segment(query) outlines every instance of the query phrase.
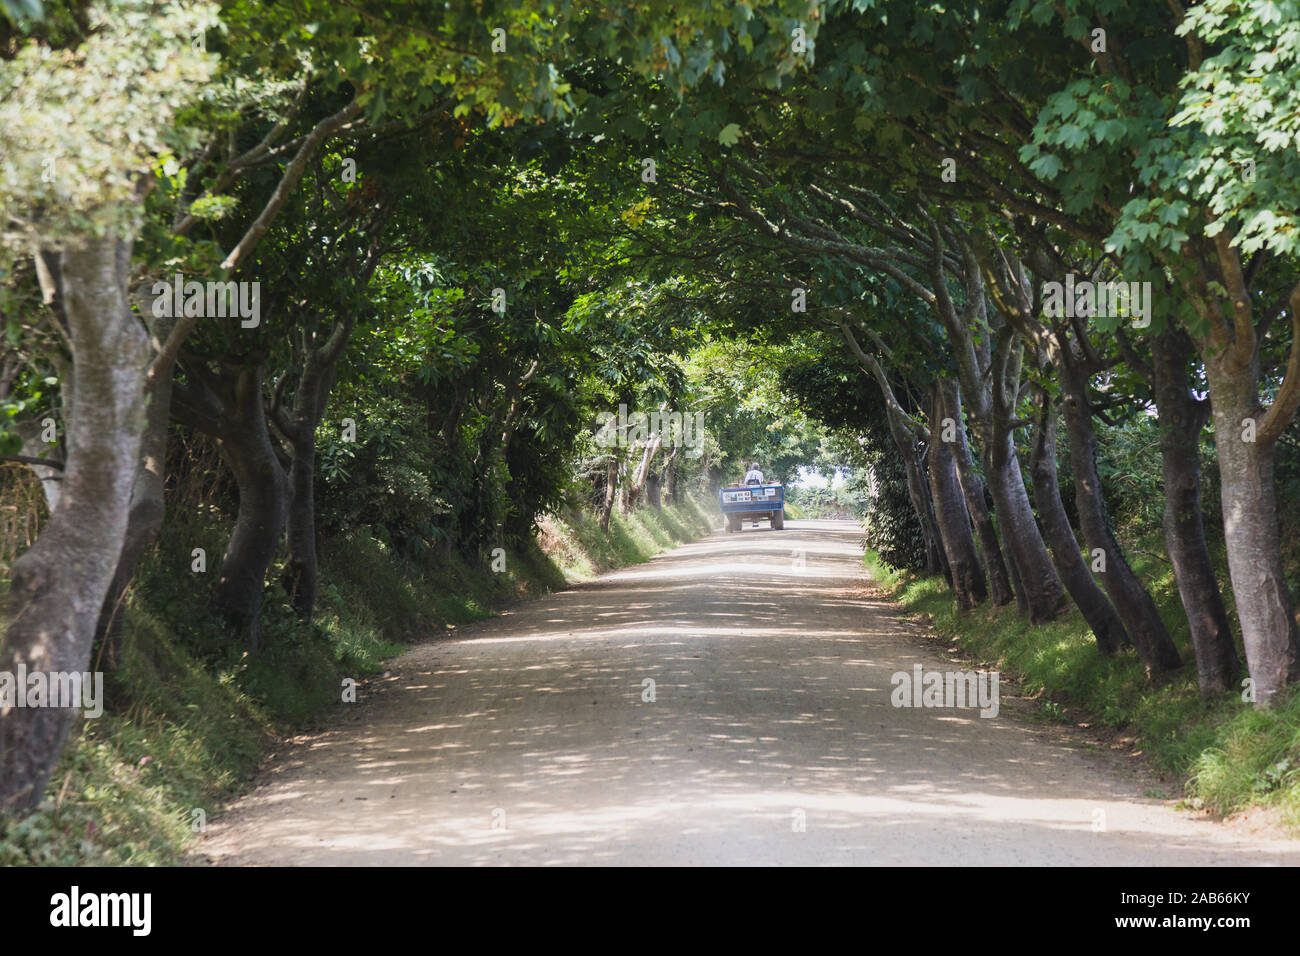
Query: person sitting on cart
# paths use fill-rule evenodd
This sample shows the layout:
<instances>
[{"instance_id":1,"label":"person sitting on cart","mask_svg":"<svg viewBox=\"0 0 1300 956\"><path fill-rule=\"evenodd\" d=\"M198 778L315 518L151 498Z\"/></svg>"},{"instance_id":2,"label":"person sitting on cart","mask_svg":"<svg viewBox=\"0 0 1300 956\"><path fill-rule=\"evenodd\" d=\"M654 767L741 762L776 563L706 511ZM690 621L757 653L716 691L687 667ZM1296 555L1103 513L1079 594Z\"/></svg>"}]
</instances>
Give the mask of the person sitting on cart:
<instances>
[{"instance_id":1,"label":"person sitting on cart","mask_svg":"<svg viewBox=\"0 0 1300 956\"><path fill-rule=\"evenodd\" d=\"M757 461L751 461L748 470L745 475L744 482L747 485L762 485L764 482L764 477ZM757 527L759 522L756 516L752 526Z\"/></svg>"}]
</instances>

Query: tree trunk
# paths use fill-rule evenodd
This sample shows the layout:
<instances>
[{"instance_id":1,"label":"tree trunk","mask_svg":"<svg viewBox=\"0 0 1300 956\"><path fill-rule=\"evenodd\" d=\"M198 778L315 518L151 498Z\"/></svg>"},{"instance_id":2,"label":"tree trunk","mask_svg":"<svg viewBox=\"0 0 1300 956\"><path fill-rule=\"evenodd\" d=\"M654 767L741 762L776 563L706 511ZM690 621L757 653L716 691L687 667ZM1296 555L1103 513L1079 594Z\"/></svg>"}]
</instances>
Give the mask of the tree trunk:
<instances>
[{"instance_id":1,"label":"tree trunk","mask_svg":"<svg viewBox=\"0 0 1300 956\"><path fill-rule=\"evenodd\" d=\"M618 466L617 458L612 455L607 458L606 468L605 495L598 520L603 531L608 533L611 515L615 502L617 488Z\"/></svg>"},{"instance_id":2,"label":"tree trunk","mask_svg":"<svg viewBox=\"0 0 1300 956\"><path fill-rule=\"evenodd\" d=\"M678 464L677 460L680 447L675 442L672 451L665 461L663 472L663 499L666 504L672 505L677 503L677 474Z\"/></svg>"},{"instance_id":3,"label":"tree trunk","mask_svg":"<svg viewBox=\"0 0 1300 956\"><path fill-rule=\"evenodd\" d=\"M951 585L952 578L951 571L944 551L932 507L930 494L911 431L899 420L894 412L887 405L886 413L890 430L906 471L909 497L922 531L926 554L925 572L929 574L942 573Z\"/></svg>"},{"instance_id":4,"label":"tree trunk","mask_svg":"<svg viewBox=\"0 0 1300 956\"><path fill-rule=\"evenodd\" d=\"M649 437L643 450L640 462L633 470L624 492L623 505L624 514L630 513L636 508L648 480L651 466L656 455L662 443L662 438L658 433Z\"/></svg>"},{"instance_id":5,"label":"tree trunk","mask_svg":"<svg viewBox=\"0 0 1300 956\"><path fill-rule=\"evenodd\" d=\"M10 588L0 612L5 631L0 670L14 672L19 664L32 672L86 672L96 624L123 548L144 422L142 392L149 352L145 332L129 308L125 292L132 242L106 238L61 253L60 294L75 371L65 399L65 458L59 503L36 543L12 565ZM0 710L0 808L31 808L39 803L77 712L75 708L28 707Z\"/></svg>"},{"instance_id":6,"label":"tree trunk","mask_svg":"<svg viewBox=\"0 0 1300 956\"><path fill-rule=\"evenodd\" d=\"M1219 462L1224 529L1230 575L1247 662L1258 706L1269 707L1274 696L1300 674L1300 657L1297 653L1297 628L1282 565L1274 483L1274 442L1249 441L1248 419L1256 429L1264 416L1258 397L1259 366L1257 353L1246 370L1235 368L1226 351L1214 352L1207 349L1201 350L1211 395L1217 457Z\"/></svg>"},{"instance_id":7,"label":"tree trunk","mask_svg":"<svg viewBox=\"0 0 1300 956\"><path fill-rule=\"evenodd\" d=\"M930 410L931 433L928 463L929 481L936 523L951 573L952 587L959 610L970 610L988 597L987 582L980 566L967 509L957 477L952 448L955 441L942 440L944 403L940 385L931 386Z\"/></svg>"},{"instance_id":8,"label":"tree trunk","mask_svg":"<svg viewBox=\"0 0 1300 956\"><path fill-rule=\"evenodd\" d=\"M126 593L140 560L157 539L165 517L164 472L170 405L170 383L160 382L148 399L147 421L142 438L141 451L132 493L127 531L121 553L96 626L94 659L114 668L121 662L122 649L123 605Z\"/></svg>"},{"instance_id":9,"label":"tree trunk","mask_svg":"<svg viewBox=\"0 0 1300 956\"><path fill-rule=\"evenodd\" d=\"M947 332L960 383L972 412L972 420L981 448L985 477L991 494L1020 613L1036 623L1054 619L1067 606L1068 596L1049 555L1031 508L1014 442L1014 424L1020 389L1021 347L1010 325L989 323L983 283L973 250L965 245L963 252L967 304L960 316L946 293L947 276L941 258L936 258L932 264L936 293L936 313Z\"/></svg>"},{"instance_id":10,"label":"tree trunk","mask_svg":"<svg viewBox=\"0 0 1300 956\"><path fill-rule=\"evenodd\" d=\"M1201 504L1199 435L1209 413L1205 403L1196 399L1190 392L1187 370L1193 345L1181 330L1168 329L1152 342L1155 396L1159 417L1165 499L1163 520L1166 546L1188 623L1197 666L1199 692L1207 698L1232 688L1240 669L1229 621L1205 538Z\"/></svg>"},{"instance_id":11,"label":"tree trunk","mask_svg":"<svg viewBox=\"0 0 1300 956\"><path fill-rule=\"evenodd\" d=\"M165 517L165 465L170 419L174 361L158 368L154 388L145 396L146 419L132 493L128 527L122 551L96 627L95 646L91 659L115 668L121 661L124 598L140 560L157 539ZM173 317L153 317L151 296L141 305L140 314L146 316L150 334L159 344L166 341L175 321Z\"/></svg>"},{"instance_id":12,"label":"tree trunk","mask_svg":"<svg viewBox=\"0 0 1300 956\"><path fill-rule=\"evenodd\" d=\"M310 349L303 359L290 414L285 415L277 402L273 402L269 420L279 433L288 451L290 461L287 480L286 563L283 582L299 620L310 621L313 617L318 577L315 518L314 480L316 467L316 432L323 416L334 373L334 362L353 323L347 322L339 325L331 339L342 336L336 348L326 348L322 354Z\"/></svg>"},{"instance_id":13,"label":"tree trunk","mask_svg":"<svg viewBox=\"0 0 1300 956\"><path fill-rule=\"evenodd\" d=\"M1044 534L1050 545L1056 566L1070 595L1094 634L1099 652L1111 657L1130 642L1122 622L1111 603L1092 576L1070 523L1060 495L1056 435L1056 421L1047 392L1040 388L1040 412L1034 435L1031 458L1035 497Z\"/></svg>"},{"instance_id":14,"label":"tree trunk","mask_svg":"<svg viewBox=\"0 0 1300 956\"><path fill-rule=\"evenodd\" d=\"M1033 624L1055 619L1067 605L1068 596L1048 552L1031 508L1010 430L996 429L1003 434L984 450L986 475L1001 529L1003 544L1014 567L1013 575L1018 579L1017 600L1024 599L1024 610Z\"/></svg>"},{"instance_id":15,"label":"tree trunk","mask_svg":"<svg viewBox=\"0 0 1300 956\"><path fill-rule=\"evenodd\" d=\"M616 467L616 480L617 484L615 496L616 505L620 514L629 514L628 489L629 480L627 463L621 460Z\"/></svg>"},{"instance_id":16,"label":"tree trunk","mask_svg":"<svg viewBox=\"0 0 1300 956\"><path fill-rule=\"evenodd\" d=\"M239 368L234 386L234 399L229 426L218 441L223 457L234 474L238 486L239 503L235 526L222 559L217 589L217 608L226 620L245 639L251 652L258 651L259 623L266 574L284 531L288 508L288 486L284 469L275 452L267 428L262 391L263 366L259 364Z\"/></svg>"},{"instance_id":17,"label":"tree trunk","mask_svg":"<svg viewBox=\"0 0 1300 956\"><path fill-rule=\"evenodd\" d=\"M1070 438L1076 505L1085 542L1090 552L1103 551L1105 564L1100 574L1103 586L1134 644L1149 676L1170 670L1180 666L1180 657L1152 599L1128 563L1111 527L1096 465L1096 438L1085 374L1067 355L1060 355L1055 367L1062 390L1064 416Z\"/></svg>"},{"instance_id":18,"label":"tree trunk","mask_svg":"<svg viewBox=\"0 0 1300 956\"><path fill-rule=\"evenodd\" d=\"M959 386L954 380L941 383L944 413L955 421L956 439L951 449L962 492L977 533L977 537L990 592L995 606L1003 606L1015 600L1015 594L1004 561L996 530L985 500L985 486L974 467L967 441Z\"/></svg>"}]
</instances>

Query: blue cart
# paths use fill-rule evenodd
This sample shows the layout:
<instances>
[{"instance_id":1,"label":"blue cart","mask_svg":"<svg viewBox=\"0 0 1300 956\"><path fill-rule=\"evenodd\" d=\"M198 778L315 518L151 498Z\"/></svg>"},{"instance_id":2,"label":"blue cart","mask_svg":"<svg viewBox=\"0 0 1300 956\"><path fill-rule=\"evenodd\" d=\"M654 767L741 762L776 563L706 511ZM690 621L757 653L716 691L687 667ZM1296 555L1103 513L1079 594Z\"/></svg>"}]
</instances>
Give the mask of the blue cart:
<instances>
[{"instance_id":1,"label":"blue cart","mask_svg":"<svg viewBox=\"0 0 1300 956\"><path fill-rule=\"evenodd\" d=\"M784 487L780 484L764 484L760 485L733 485L719 489L720 508L726 520L726 532L740 532L743 521L747 518L754 520L769 519L773 530L782 530L784 526Z\"/></svg>"}]
</instances>

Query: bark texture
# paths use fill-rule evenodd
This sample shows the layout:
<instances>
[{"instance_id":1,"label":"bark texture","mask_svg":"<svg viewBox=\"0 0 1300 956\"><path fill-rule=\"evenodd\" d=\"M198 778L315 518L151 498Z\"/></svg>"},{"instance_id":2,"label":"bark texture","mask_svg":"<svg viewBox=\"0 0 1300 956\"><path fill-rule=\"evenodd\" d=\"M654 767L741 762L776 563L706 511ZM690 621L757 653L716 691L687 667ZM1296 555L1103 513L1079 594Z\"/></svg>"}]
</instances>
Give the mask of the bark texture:
<instances>
[{"instance_id":1,"label":"bark texture","mask_svg":"<svg viewBox=\"0 0 1300 956\"><path fill-rule=\"evenodd\" d=\"M1199 690L1206 698L1234 687L1240 667L1225 606L1205 538L1201 502L1201 474L1199 437L1209 415L1208 403L1195 399L1190 390L1187 370L1193 345L1180 330L1166 330L1152 342L1152 365L1159 422L1165 497L1163 522L1166 546L1189 627L1197 668Z\"/></svg>"},{"instance_id":2,"label":"bark texture","mask_svg":"<svg viewBox=\"0 0 1300 956\"><path fill-rule=\"evenodd\" d=\"M952 587L959 610L969 610L983 602L988 594L986 577L980 565L966 505L957 476L952 447L955 442L955 426L952 440L944 440L943 403L940 386L936 385L931 388L931 435L928 458L929 482L937 527L950 570Z\"/></svg>"},{"instance_id":3,"label":"bark texture","mask_svg":"<svg viewBox=\"0 0 1300 956\"><path fill-rule=\"evenodd\" d=\"M1092 575L1070 523L1060 495L1056 435L1056 418L1046 391L1040 389L1040 408L1034 436L1031 463L1036 501L1044 534L1051 546L1055 563L1068 591L1094 634L1100 654L1112 656L1131 641L1113 606Z\"/></svg>"},{"instance_id":4,"label":"bark texture","mask_svg":"<svg viewBox=\"0 0 1300 956\"><path fill-rule=\"evenodd\" d=\"M1055 369L1061 385L1063 412L1070 439L1076 505L1085 542L1091 553L1102 552L1105 562L1100 572L1101 582L1149 674L1157 674L1177 668L1182 661L1152 599L1132 569L1113 532L1097 468L1097 443L1086 373L1063 349Z\"/></svg>"},{"instance_id":5,"label":"bark texture","mask_svg":"<svg viewBox=\"0 0 1300 956\"><path fill-rule=\"evenodd\" d=\"M959 386L955 381L944 381L941 385L944 402L944 414L955 422L956 439L952 447L953 460L970 516L974 525L991 597L995 606L1003 606L1015 600L1015 594L1003 556L996 529L987 505L985 484L977 472L969 448Z\"/></svg>"},{"instance_id":6,"label":"bark texture","mask_svg":"<svg viewBox=\"0 0 1300 956\"><path fill-rule=\"evenodd\" d=\"M59 504L36 543L12 566L11 585L0 614L5 636L0 649L0 670L14 672L20 664L29 672L86 672L97 621L121 554L127 530L145 411L141 398L149 355L146 333L129 309L126 288L132 244L128 241L105 238L60 253L58 287L76 375L65 386L65 459ZM77 712L76 708L8 708L0 710L0 808L29 808L38 804Z\"/></svg>"}]
</instances>

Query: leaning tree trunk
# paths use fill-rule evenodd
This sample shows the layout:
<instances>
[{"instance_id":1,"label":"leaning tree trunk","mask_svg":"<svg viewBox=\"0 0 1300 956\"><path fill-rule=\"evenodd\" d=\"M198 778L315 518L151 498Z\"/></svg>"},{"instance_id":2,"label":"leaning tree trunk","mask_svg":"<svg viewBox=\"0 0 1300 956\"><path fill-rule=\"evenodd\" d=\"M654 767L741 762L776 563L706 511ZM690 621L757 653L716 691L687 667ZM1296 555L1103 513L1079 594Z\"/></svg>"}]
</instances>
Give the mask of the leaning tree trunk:
<instances>
[{"instance_id":1,"label":"leaning tree trunk","mask_svg":"<svg viewBox=\"0 0 1300 956\"><path fill-rule=\"evenodd\" d=\"M1180 665L1180 657L1152 599L1133 571L1113 533L1102 491L1096 463L1097 444L1086 380L1081 370L1065 355L1054 365L1061 383L1064 415L1070 439L1076 504L1085 542L1090 551L1103 553L1104 565L1100 571L1102 584L1134 645L1149 675L1172 670Z\"/></svg>"},{"instance_id":2,"label":"leaning tree trunk","mask_svg":"<svg viewBox=\"0 0 1300 956\"><path fill-rule=\"evenodd\" d=\"M290 462L288 473L288 506L286 524L287 552L283 582L290 597L290 602L300 620L310 621L313 617L318 578L314 484L316 468L316 433L321 421L334 375L333 359L311 352L304 359L295 390L292 408L288 415L282 414L279 406L273 403L271 421L281 433L288 447ZM351 326L350 321L345 327L343 342Z\"/></svg>"},{"instance_id":3,"label":"leaning tree trunk","mask_svg":"<svg viewBox=\"0 0 1300 956\"><path fill-rule=\"evenodd\" d=\"M960 245L964 266L961 277L966 287L966 305L958 311L948 294L948 269L942 254L942 234L932 228L935 245L930 264L936 314L946 331L959 382L972 413L971 418L979 441L985 478L992 497L1019 613L1035 624L1056 618L1066 606L1068 597L1045 546L1031 508L1014 442L1014 426L1022 356L1018 340L1006 323L990 322L981 271L973 248L967 242Z\"/></svg>"},{"instance_id":4,"label":"leaning tree trunk","mask_svg":"<svg viewBox=\"0 0 1300 956\"><path fill-rule=\"evenodd\" d=\"M931 426L928 467L929 482L936 523L951 573L952 587L959 611L970 610L985 600L988 594L985 576L980 566L967 509L957 477L952 448L954 441L943 440L943 403L940 387L932 386L930 418Z\"/></svg>"},{"instance_id":5,"label":"leaning tree trunk","mask_svg":"<svg viewBox=\"0 0 1300 956\"><path fill-rule=\"evenodd\" d=\"M1007 551L1008 558L1007 567L1017 606L1017 613L1022 617L1027 617L1029 613L1029 604L1022 584L1019 577L1019 570L1009 545Z\"/></svg>"},{"instance_id":6,"label":"leaning tree trunk","mask_svg":"<svg viewBox=\"0 0 1300 956\"><path fill-rule=\"evenodd\" d=\"M267 428L262 391L263 365L257 364L239 368L234 386L234 405L229 410L231 419L217 443L237 482L239 501L236 522L220 566L216 599L218 611L245 641L251 652L259 650L259 621L266 575L284 530L288 511L288 490L285 472L277 456Z\"/></svg>"},{"instance_id":7,"label":"leaning tree trunk","mask_svg":"<svg viewBox=\"0 0 1300 956\"><path fill-rule=\"evenodd\" d=\"M662 443L662 437L656 433L648 438L639 463L633 468L625 489L623 500L623 512L628 515L638 506L648 478L653 461Z\"/></svg>"},{"instance_id":8,"label":"leaning tree trunk","mask_svg":"<svg viewBox=\"0 0 1300 956\"><path fill-rule=\"evenodd\" d=\"M1223 599L1207 546L1202 518L1199 437L1208 413L1207 404L1194 398L1188 384L1187 366L1192 354L1192 343L1181 330L1168 329L1152 341L1155 398L1158 411L1165 497L1163 521L1166 546L1187 620L1197 666L1199 691L1206 698L1232 688L1240 667Z\"/></svg>"},{"instance_id":9,"label":"leaning tree trunk","mask_svg":"<svg viewBox=\"0 0 1300 956\"><path fill-rule=\"evenodd\" d=\"M1274 482L1274 441L1256 441L1255 431L1264 416L1258 397L1259 366L1257 352L1247 369L1235 368L1225 351L1201 350L1210 391L1220 475L1223 519L1230 577L1247 661L1257 705L1268 708L1276 695L1300 675L1300 658L1297 654L1297 627L1282 564Z\"/></svg>"},{"instance_id":10,"label":"leaning tree trunk","mask_svg":"<svg viewBox=\"0 0 1300 956\"><path fill-rule=\"evenodd\" d=\"M115 668L120 662L122 653L123 602L140 560L157 539L165 516L164 474L170 402L170 376L166 383L161 382L147 398L148 406L131 500L127 531L111 584L97 622L95 641L97 647L96 660Z\"/></svg>"},{"instance_id":11,"label":"leaning tree trunk","mask_svg":"<svg viewBox=\"0 0 1300 956\"><path fill-rule=\"evenodd\" d=\"M123 602L140 560L157 539L165 517L165 465L170 418L174 361L156 366L153 388L145 394L146 419L132 493L128 526L122 551L96 627L94 660L116 667L122 656ZM153 317L150 298L140 307L149 327L149 333L159 346L166 341L175 323L174 317Z\"/></svg>"},{"instance_id":12,"label":"leaning tree trunk","mask_svg":"<svg viewBox=\"0 0 1300 956\"><path fill-rule=\"evenodd\" d=\"M0 613L5 635L0 650L0 671L14 672L19 664L32 672L86 672L96 624L123 548L144 421L142 392L149 352L145 332L129 308L126 289L132 242L106 238L61 253L59 286L75 373L65 386L72 394L65 398L65 462L59 503L36 543L12 565L10 588ZM0 709L0 808L32 808L40 801L77 712L74 708L37 707Z\"/></svg>"},{"instance_id":13,"label":"leaning tree trunk","mask_svg":"<svg viewBox=\"0 0 1300 956\"><path fill-rule=\"evenodd\" d=\"M952 445L953 460L966 504L976 531L983 564L986 572L989 590L995 606L1003 606L1015 600L1015 592L1010 581L995 527L985 500L985 486L975 469L966 436L959 386L955 381L948 380L941 384L944 414L952 418L956 431L956 438Z\"/></svg>"},{"instance_id":14,"label":"leaning tree trunk","mask_svg":"<svg viewBox=\"0 0 1300 956\"><path fill-rule=\"evenodd\" d=\"M1050 545L1057 568L1070 595L1094 634L1099 652L1105 656L1112 656L1131 642L1121 620L1105 594L1097 584L1081 554L1081 549L1071 526L1060 495L1055 418L1047 391L1040 389L1040 410L1031 452L1031 471L1033 475L1035 498L1044 534Z\"/></svg>"},{"instance_id":15,"label":"leaning tree trunk","mask_svg":"<svg viewBox=\"0 0 1300 956\"><path fill-rule=\"evenodd\" d=\"M616 479L617 485L615 495L615 504L620 514L628 514L628 501L629 467L627 461L620 461L617 466Z\"/></svg>"},{"instance_id":16,"label":"leaning tree trunk","mask_svg":"<svg viewBox=\"0 0 1300 956\"><path fill-rule=\"evenodd\" d=\"M966 352L968 360L958 362L959 381L973 408L972 421L980 443L985 479L993 501L1019 613L1035 624L1056 618L1068 605L1068 595L1052 561L1030 505L1014 440L1014 425L1019 388L1021 357L1017 340L1008 327L989 329L983 341L975 341L972 331L948 315L945 324L956 353Z\"/></svg>"},{"instance_id":17,"label":"leaning tree trunk","mask_svg":"<svg viewBox=\"0 0 1300 956\"><path fill-rule=\"evenodd\" d=\"M951 583L951 570L942 546L939 530L936 524L924 471L921 466L912 434L887 405L886 412L890 432L901 457L907 478L909 498L921 528L926 555L925 571L930 574L941 573Z\"/></svg>"},{"instance_id":18,"label":"leaning tree trunk","mask_svg":"<svg viewBox=\"0 0 1300 956\"><path fill-rule=\"evenodd\" d=\"M1015 566L1014 575L1018 580L1018 602L1023 595L1027 615L1033 624L1055 619L1067 605L1068 596L1048 552L1030 505L1019 462L1010 431L999 429L1002 434L984 449L985 471L1002 532L1003 543L1010 560Z\"/></svg>"},{"instance_id":19,"label":"leaning tree trunk","mask_svg":"<svg viewBox=\"0 0 1300 956\"><path fill-rule=\"evenodd\" d=\"M607 459L606 466L605 495L599 516L599 523L603 531L607 533L609 529L610 521L616 497L618 472L618 461L615 455L610 455Z\"/></svg>"}]
</instances>

